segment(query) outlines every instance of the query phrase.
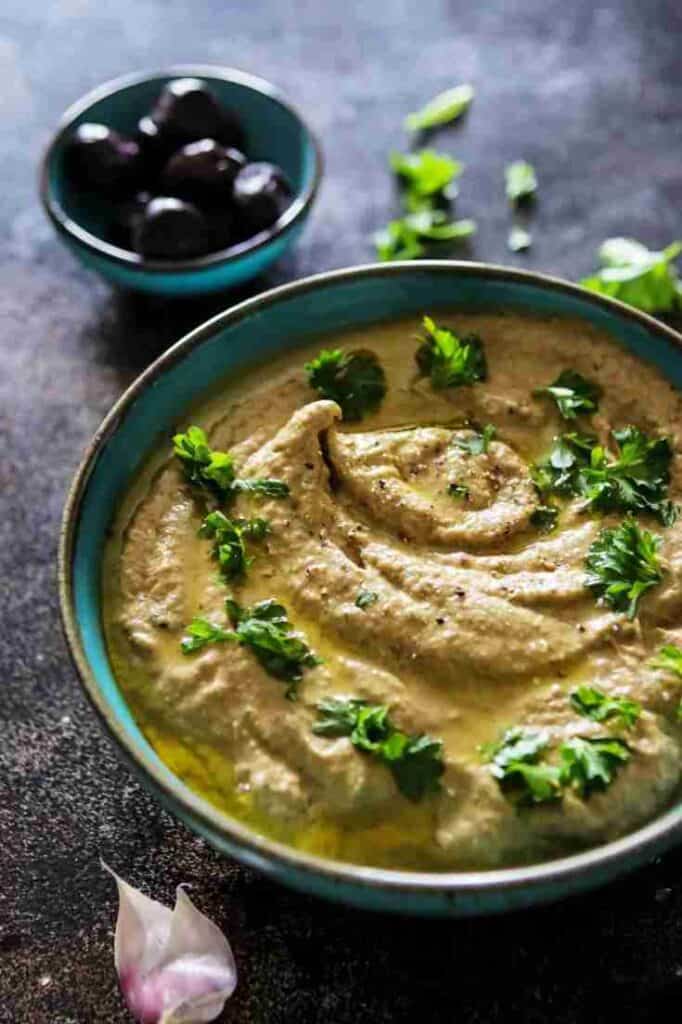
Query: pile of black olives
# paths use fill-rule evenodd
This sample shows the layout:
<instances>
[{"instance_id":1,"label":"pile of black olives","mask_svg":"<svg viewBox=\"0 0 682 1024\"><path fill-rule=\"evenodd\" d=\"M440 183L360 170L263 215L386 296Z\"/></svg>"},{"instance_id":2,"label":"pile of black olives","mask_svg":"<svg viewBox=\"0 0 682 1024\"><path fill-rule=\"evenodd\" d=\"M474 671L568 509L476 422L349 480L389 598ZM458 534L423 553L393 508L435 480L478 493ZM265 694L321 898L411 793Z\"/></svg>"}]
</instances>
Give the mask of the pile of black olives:
<instances>
[{"instance_id":1,"label":"pile of black olives","mask_svg":"<svg viewBox=\"0 0 682 1024\"><path fill-rule=\"evenodd\" d=\"M83 123L74 131L67 154L70 172L82 188L105 195L112 207L109 239L115 244L154 259L186 259L226 248L271 227L293 200L292 188L281 168L266 162L249 162L244 152L244 134L238 118L220 105L212 91L198 78L183 78L167 82L150 113L140 119L135 136L130 138L102 124Z\"/></svg>"}]
</instances>

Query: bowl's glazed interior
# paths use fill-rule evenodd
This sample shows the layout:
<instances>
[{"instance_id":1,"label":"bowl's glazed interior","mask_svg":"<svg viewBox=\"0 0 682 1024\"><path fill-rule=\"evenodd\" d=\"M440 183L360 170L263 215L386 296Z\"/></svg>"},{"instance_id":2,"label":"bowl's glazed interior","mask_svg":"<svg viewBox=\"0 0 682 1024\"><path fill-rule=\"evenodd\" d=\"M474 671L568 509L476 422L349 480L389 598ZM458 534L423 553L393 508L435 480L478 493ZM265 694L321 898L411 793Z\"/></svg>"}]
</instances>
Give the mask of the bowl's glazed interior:
<instances>
[{"instance_id":1,"label":"bowl's glazed interior","mask_svg":"<svg viewBox=\"0 0 682 1024\"><path fill-rule=\"evenodd\" d=\"M133 475L153 449L182 420L183 410L229 373L329 332L438 309L507 309L578 316L611 333L617 342L659 367L673 384L682 389L682 338L649 318L563 282L521 272L473 264L432 263L368 267L332 273L277 289L226 312L195 331L158 360L122 398L99 430L72 490L66 512L61 554L61 598L68 639L86 688L106 724L153 792L175 813L221 849L298 888L365 906L422 913L474 913L498 911L545 900L593 885L639 864L676 840L682 827L680 808L674 808L644 828L609 845L549 863L506 870L439 875L371 869L332 862L297 852L257 835L194 795L159 759L134 721L110 669L101 622L101 558L112 513Z\"/></svg>"}]
</instances>

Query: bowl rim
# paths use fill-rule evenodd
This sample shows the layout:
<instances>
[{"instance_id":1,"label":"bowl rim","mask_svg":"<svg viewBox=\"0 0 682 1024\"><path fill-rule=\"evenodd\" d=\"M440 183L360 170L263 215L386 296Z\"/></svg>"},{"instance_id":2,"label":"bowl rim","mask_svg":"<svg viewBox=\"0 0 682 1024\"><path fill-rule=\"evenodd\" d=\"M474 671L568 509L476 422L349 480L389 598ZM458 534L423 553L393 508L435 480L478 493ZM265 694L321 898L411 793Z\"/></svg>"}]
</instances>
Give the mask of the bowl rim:
<instances>
[{"instance_id":1,"label":"bowl rim","mask_svg":"<svg viewBox=\"0 0 682 1024\"><path fill-rule=\"evenodd\" d=\"M225 266L259 250L291 230L307 215L317 195L324 171L322 148L317 136L298 109L288 101L280 89L265 79L242 70L225 66L205 64L177 64L155 70L128 73L100 84L75 101L64 111L42 154L39 165L39 194L42 206L56 230L109 261L144 273L161 274L201 271L216 265ZM78 118L98 102L126 88L156 79L167 79L177 77L190 77L234 83L259 93L281 106L297 120L312 148L314 163L312 178L305 188L297 193L293 201L272 226L235 245L200 256L179 260L146 259L139 254L106 241L88 230L67 214L50 187L50 167L55 151Z\"/></svg>"},{"instance_id":2,"label":"bowl rim","mask_svg":"<svg viewBox=\"0 0 682 1024\"><path fill-rule=\"evenodd\" d=\"M337 885L383 892L386 896L438 896L453 902L459 897L501 895L512 899L515 892L524 891L523 905L544 899L541 894L564 884L567 891L597 883L612 864L614 876L656 855L682 837L682 806L672 807L644 826L608 843L556 859L523 866L485 870L433 872L379 868L335 860L302 851L262 835L210 804L176 777L172 785L138 743L118 723L100 688L82 645L74 601L73 557L83 498L90 478L101 452L133 403L159 376L226 326L291 296L304 294L321 286L359 279L427 271L452 275L473 275L565 293L636 323L669 342L682 352L682 335L651 316L621 302L549 274L474 261L425 260L417 262L374 263L328 271L275 287L226 309L191 330L150 364L120 396L100 425L84 453L69 490L63 514L59 539L58 574L60 613L70 655L89 700L127 762L175 814L219 837L236 855L267 862L274 867ZM477 912L489 912L490 908L482 906Z\"/></svg>"}]
</instances>

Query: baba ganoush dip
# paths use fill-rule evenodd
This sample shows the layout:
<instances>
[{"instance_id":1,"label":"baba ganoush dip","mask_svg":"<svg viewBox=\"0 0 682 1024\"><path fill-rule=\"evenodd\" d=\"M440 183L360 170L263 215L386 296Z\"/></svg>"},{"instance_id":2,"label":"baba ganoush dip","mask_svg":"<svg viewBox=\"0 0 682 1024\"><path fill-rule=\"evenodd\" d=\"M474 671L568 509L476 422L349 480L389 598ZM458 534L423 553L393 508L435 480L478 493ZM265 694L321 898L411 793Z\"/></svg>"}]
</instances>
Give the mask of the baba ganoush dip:
<instances>
[{"instance_id":1,"label":"baba ganoush dip","mask_svg":"<svg viewBox=\"0 0 682 1024\"><path fill-rule=\"evenodd\" d=\"M138 476L116 514L103 573L105 630L115 676L144 733L164 761L195 791L253 828L303 850L358 864L430 870L480 869L537 861L605 842L639 827L672 802L680 779L682 668L682 524L676 515L681 489L681 396L655 369L585 322L560 317L439 311L431 320L401 320L327 338L233 377L184 416Z\"/></svg>"}]
</instances>

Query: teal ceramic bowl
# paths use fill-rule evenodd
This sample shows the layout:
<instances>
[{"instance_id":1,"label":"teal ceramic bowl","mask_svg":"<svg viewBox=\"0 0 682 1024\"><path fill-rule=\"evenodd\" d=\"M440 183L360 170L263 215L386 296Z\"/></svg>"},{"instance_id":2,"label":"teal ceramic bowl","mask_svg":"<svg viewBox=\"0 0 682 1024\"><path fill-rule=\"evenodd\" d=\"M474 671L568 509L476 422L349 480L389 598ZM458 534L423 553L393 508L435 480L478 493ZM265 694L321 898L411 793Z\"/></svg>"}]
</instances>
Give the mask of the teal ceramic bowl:
<instances>
[{"instance_id":1,"label":"teal ceramic bowl","mask_svg":"<svg viewBox=\"0 0 682 1024\"><path fill-rule=\"evenodd\" d=\"M682 806L675 806L642 829L612 843L573 856L531 866L481 872L432 874L365 868L301 853L258 835L195 795L162 763L137 726L113 677L102 632L100 592L102 553L113 512L139 465L182 419L184 410L215 382L243 366L263 361L325 333L443 308L503 309L576 315L609 332L621 345L658 366L673 384L682 389L682 337L645 314L562 281L522 271L470 263L432 262L375 265L327 273L273 290L231 308L190 333L151 365L115 405L95 436L71 489L65 512L60 551L60 589L62 614L70 649L86 691L107 728L140 778L165 806L219 850L295 888L362 907L430 915L470 915L504 911L552 900L602 883L653 858L682 837Z\"/></svg>"},{"instance_id":2,"label":"teal ceramic bowl","mask_svg":"<svg viewBox=\"0 0 682 1024\"><path fill-rule=\"evenodd\" d=\"M116 79L93 90L66 111L44 155L41 166L40 191L43 207L61 239L85 266L96 271L117 286L167 296L191 296L228 289L262 273L292 245L300 233L313 204L322 174L322 159L318 141L297 112L270 83L249 74L223 67L182 65L155 72L133 74ZM138 120L149 111L165 83L177 77L195 77L206 81L221 102L238 113L245 131L247 152L251 160L266 160L281 166L294 186L295 198L273 227L227 249L186 260L151 260L103 240L103 201L78 189L66 172L65 151L72 130L85 121L100 122L125 133L133 133Z\"/></svg>"}]
</instances>

